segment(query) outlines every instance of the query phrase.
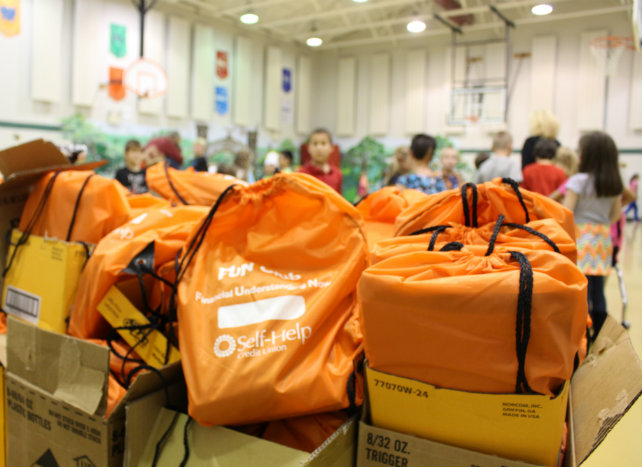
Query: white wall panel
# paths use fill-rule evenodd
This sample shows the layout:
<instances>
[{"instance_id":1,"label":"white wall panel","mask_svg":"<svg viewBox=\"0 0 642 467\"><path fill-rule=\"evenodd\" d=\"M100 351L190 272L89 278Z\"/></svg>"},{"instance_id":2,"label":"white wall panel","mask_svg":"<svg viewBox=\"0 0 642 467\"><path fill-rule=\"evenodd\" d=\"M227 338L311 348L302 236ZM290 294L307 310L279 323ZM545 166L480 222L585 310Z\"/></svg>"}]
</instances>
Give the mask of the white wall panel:
<instances>
[{"instance_id":1,"label":"white wall panel","mask_svg":"<svg viewBox=\"0 0 642 467\"><path fill-rule=\"evenodd\" d=\"M213 77L215 62L215 57L214 34L212 29L204 25L196 24L194 30L194 37L192 53L192 71L191 114L194 119L199 121L206 122L211 119L214 100Z\"/></svg>"},{"instance_id":2,"label":"white wall panel","mask_svg":"<svg viewBox=\"0 0 642 467\"><path fill-rule=\"evenodd\" d=\"M390 58L388 54L377 54L372 56L371 61L370 86L369 134L373 135L385 135L389 130L390 104Z\"/></svg>"},{"instance_id":3,"label":"white wall panel","mask_svg":"<svg viewBox=\"0 0 642 467\"><path fill-rule=\"evenodd\" d=\"M410 134L426 131L426 110L425 106L426 92L426 62L427 56L425 50L409 51L406 56L405 73L406 77L405 84L405 132Z\"/></svg>"},{"instance_id":4,"label":"white wall panel","mask_svg":"<svg viewBox=\"0 0 642 467\"><path fill-rule=\"evenodd\" d=\"M305 56L299 56L297 60L297 83L295 91L296 100L295 121L295 131L302 134L308 134L311 130L310 118L311 102L311 61L309 57Z\"/></svg>"},{"instance_id":5,"label":"white wall panel","mask_svg":"<svg viewBox=\"0 0 642 467\"><path fill-rule=\"evenodd\" d=\"M155 10L151 10L146 15L145 19L144 42L144 57L157 63L167 72L165 65L166 61L165 53L166 33L165 16L161 13ZM165 96L151 98L140 98L138 109L140 113L151 115L160 115L162 111Z\"/></svg>"},{"instance_id":6,"label":"white wall panel","mask_svg":"<svg viewBox=\"0 0 642 467\"><path fill-rule=\"evenodd\" d=\"M468 52L466 46L459 46L455 48L455 52L454 75L454 79L457 83L462 82L466 79L467 60ZM449 71L451 78L453 73L452 64L452 55L449 61L451 67ZM449 48L449 52L453 49Z\"/></svg>"},{"instance_id":7,"label":"white wall panel","mask_svg":"<svg viewBox=\"0 0 642 467\"><path fill-rule=\"evenodd\" d=\"M542 37L536 37L532 40L531 63L531 100L530 107L531 111L540 110L545 110L554 111L555 78L557 53L557 38L554 36L546 36Z\"/></svg>"},{"instance_id":8,"label":"white wall panel","mask_svg":"<svg viewBox=\"0 0 642 467\"><path fill-rule=\"evenodd\" d=\"M355 110L355 96L356 74L356 60L353 58L343 58L339 60L338 73L337 110L337 124L336 131L338 136L351 136L354 132Z\"/></svg>"},{"instance_id":9,"label":"white wall panel","mask_svg":"<svg viewBox=\"0 0 642 467\"><path fill-rule=\"evenodd\" d=\"M600 49L591 52L590 43L592 39L608 35L606 29L582 33L580 37L580 58L578 82L577 127L580 131L598 130L603 128L603 121L605 109L605 59L596 58L595 54L606 55L606 49Z\"/></svg>"},{"instance_id":10,"label":"white wall panel","mask_svg":"<svg viewBox=\"0 0 642 467\"><path fill-rule=\"evenodd\" d=\"M265 76L265 83L264 94L265 98L264 115L264 124L265 128L276 131L280 130L281 126L281 101L282 93L281 89L282 69L282 52L280 48L276 47L268 47L266 53Z\"/></svg>"},{"instance_id":11,"label":"white wall panel","mask_svg":"<svg viewBox=\"0 0 642 467\"><path fill-rule=\"evenodd\" d=\"M250 112L250 125L255 128L260 127L263 114L263 107L265 102L264 98L265 92L265 62L266 58L265 49L262 42L258 41L252 41L251 46L251 77Z\"/></svg>"},{"instance_id":12,"label":"white wall panel","mask_svg":"<svg viewBox=\"0 0 642 467\"><path fill-rule=\"evenodd\" d=\"M642 130L642 53L638 51L633 53L631 76L630 99L629 124L631 130Z\"/></svg>"},{"instance_id":13,"label":"white wall panel","mask_svg":"<svg viewBox=\"0 0 642 467\"><path fill-rule=\"evenodd\" d=\"M72 101L74 105L90 107L94 103L100 82L106 82L108 75L104 61L105 39L108 33L103 16L103 0L85 0L74 4L74 16L72 71Z\"/></svg>"},{"instance_id":14,"label":"white wall panel","mask_svg":"<svg viewBox=\"0 0 642 467\"><path fill-rule=\"evenodd\" d=\"M63 48L62 40L63 12L64 0L33 0L32 54L31 81L31 99L49 102L60 102L62 98L62 75L63 71L62 54L57 52ZM6 43L11 39L3 38Z\"/></svg>"},{"instance_id":15,"label":"white wall panel","mask_svg":"<svg viewBox=\"0 0 642 467\"><path fill-rule=\"evenodd\" d=\"M506 71L506 44L502 43L492 43L486 45L484 50L483 61L485 72L485 80L501 81L505 79Z\"/></svg>"},{"instance_id":16,"label":"white wall panel","mask_svg":"<svg viewBox=\"0 0 642 467\"><path fill-rule=\"evenodd\" d=\"M244 37L237 37L235 55L236 62L233 107L233 120L236 125L245 126L250 125L251 103L252 60L252 44L250 40Z\"/></svg>"},{"instance_id":17,"label":"white wall panel","mask_svg":"<svg viewBox=\"0 0 642 467\"><path fill-rule=\"evenodd\" d=\"M190 73L190 44L191 26L188 21L177 17L169 17L168 33L168 68L167 72L168 78L168 84L167 105L166 112L168 116L178 118L186 118L188 115L188 108Z\"/></svg>"}]
</instances>

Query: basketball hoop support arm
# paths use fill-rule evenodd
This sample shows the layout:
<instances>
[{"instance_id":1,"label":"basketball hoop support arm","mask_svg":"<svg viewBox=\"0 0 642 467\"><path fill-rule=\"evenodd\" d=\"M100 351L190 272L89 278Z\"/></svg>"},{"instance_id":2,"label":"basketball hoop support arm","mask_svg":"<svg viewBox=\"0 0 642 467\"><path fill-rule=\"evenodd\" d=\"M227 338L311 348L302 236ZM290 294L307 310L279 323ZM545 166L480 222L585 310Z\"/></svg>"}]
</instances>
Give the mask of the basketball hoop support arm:
<instances>
[{"instance_id":1,"label":"basketball hoop support arm","mask_svg":"<svg viewBox=\"0 0 642 467\"><path fill-rule=\"evenodd\" d=\"M493 5L488 6L492 12L496 15L504 22L505 26L505 81L506 89L509 90L510 66L511 60L510 37L510 28L515 28L515 23L510 20ZM510 97L508 92L506 92L505 101L504 121L507 122L508 120Z\"/></svg>"},{"instance_id":2,"label":"basketball hoop support arm","mask_svg":"<svg viewBox=\"0 0 642 467\"><path fill-rule=\"evenodd\" d=\"M151 10L157 1L158 0L131 0L136 9L138 10L140 19L140 58L144 58L144 30L145 16L148 11Z\"/></svg>"}]
</instances>

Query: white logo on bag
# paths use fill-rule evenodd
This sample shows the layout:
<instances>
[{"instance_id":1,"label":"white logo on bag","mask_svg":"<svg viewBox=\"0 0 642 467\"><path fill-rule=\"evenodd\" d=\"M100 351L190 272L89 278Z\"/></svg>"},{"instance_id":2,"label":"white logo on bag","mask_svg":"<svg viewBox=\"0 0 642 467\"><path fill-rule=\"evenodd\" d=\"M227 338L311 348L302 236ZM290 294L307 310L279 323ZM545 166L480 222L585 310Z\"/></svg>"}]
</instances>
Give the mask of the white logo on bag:
<instances>
[{"instance_id":1,"label":"white logo on bag","mask_svg":"<svg viewBox=\"0 0 642 467\"><path fill-rule=\"evenodd\" d=\"M239 277L243 277L249 272L253 272L254 263L245 263L238 267L233 265L229 267L220 267L218 273L218 279L220 280L227 276L232 278Z\"/></svg>"},{"instance_id":2,"label":"white logo on bag","mask_svg":"<svg viewBox=\"0 0 642 467\"><path fill-rule=\"evenodd\" d=\"M234 338L228 334L220 335L216 340L214 344L214 352L217 357L227 357L231 355L234 351L236 347L236 342ZM221 343L227 343L227 349L221 350Z\"/></svg>"},{"instance_id":3,"label":"white logo on bag","mask_svg":"<svg viewBox=\"0 0 642 467\"><path fill-rule=\"evenodd\" d=\"M306 310L304 297L295 295L284 295L286 296L275 297L238 304L221 307L218 310L218 327L221 329L234 328L263 322L273 320L292 320L300 317L304 315Z\"/></svg>"}]
</instances>

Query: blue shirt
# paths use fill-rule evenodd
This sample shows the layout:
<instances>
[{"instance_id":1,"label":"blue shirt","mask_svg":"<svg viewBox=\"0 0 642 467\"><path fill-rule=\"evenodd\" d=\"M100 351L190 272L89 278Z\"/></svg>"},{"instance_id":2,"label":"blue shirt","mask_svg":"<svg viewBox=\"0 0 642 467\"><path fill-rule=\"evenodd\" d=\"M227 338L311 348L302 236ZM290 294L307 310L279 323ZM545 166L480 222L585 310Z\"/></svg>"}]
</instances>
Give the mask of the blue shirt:
<instances>
[{"instance_id":1,"label":"blue shirt","mask_svg":"<svg viewBox=\"0 0 642 467\"><path fill-rule=\"evenodd\" d=\"M425 176L411 173L403 175L398 178L396 183L410 189L415 189L423 192L427 194L432 194L447 190L445 184L442 178Z\"/></svg>"}]
</instances>

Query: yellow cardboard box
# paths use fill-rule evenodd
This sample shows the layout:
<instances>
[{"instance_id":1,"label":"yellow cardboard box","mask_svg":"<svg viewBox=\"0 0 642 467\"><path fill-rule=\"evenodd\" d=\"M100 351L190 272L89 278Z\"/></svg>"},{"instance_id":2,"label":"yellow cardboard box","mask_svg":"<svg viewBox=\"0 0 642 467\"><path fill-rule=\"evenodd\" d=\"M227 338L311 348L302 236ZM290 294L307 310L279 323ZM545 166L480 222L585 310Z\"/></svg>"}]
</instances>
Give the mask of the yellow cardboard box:
<instances>
[{"instance_id":1,"label":"yellow cardboard box","mask_svg":"<svg viewBox=\"0 0 642 467\"><path fill-rule=\"evenodd\" d=\"M18 248L10 268L5 276L2 294L2 306L7 313L50 331L65 333L69 314L75 295L80 274L90 252L89 247L79 243L45 238L31 234L26 242ZM13 228L7 258L11 258L22 233Z\"/></svg>"},{"instance_id":2,"label":"yellow cardboard box","mask_svg":"<svg viewBox=\"0 0 642 467\"><path fill-rule=\"evenodd\" d=\"M569 385L565 384L559 394L553 398L541 395L476 393L440 388L415 380L385 373L365 366L371 418L375 426L415 435L442 443L510 458L518 458L531 463L556 466L562 441L567 406Z\"/></svg>"}]
</instances>

